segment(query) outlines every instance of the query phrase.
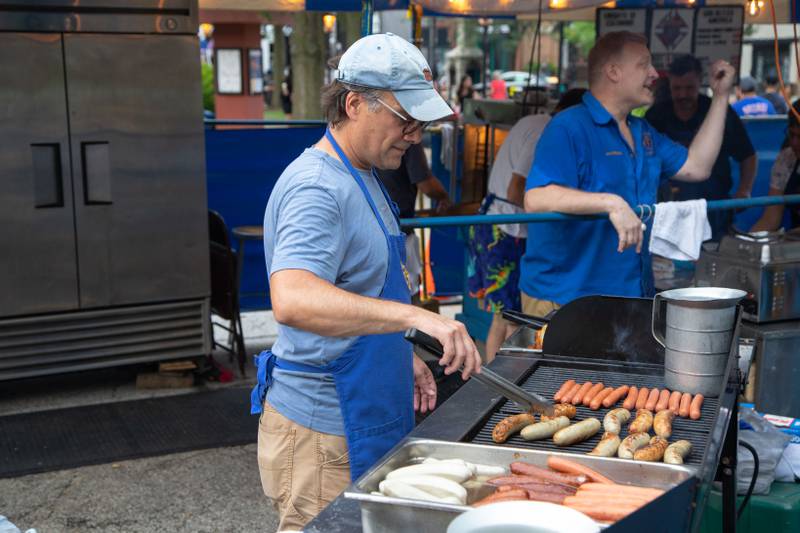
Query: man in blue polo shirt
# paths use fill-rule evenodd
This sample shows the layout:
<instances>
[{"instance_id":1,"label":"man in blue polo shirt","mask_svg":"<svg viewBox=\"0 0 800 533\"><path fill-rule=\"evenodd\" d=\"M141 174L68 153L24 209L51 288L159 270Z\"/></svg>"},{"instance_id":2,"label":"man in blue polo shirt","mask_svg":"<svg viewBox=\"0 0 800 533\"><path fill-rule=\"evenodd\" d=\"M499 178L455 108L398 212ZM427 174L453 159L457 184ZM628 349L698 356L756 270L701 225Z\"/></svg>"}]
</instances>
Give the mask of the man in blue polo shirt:
<instances>
[{"instance_id":1,"label":"man in blue polo shirt","mask_svg":"<svg viewBox=\"0 0 800 533\"><path fill-rule=\"evenodd\" d=\"M708 178L720 148L728 102L735 70L725 61L717 61L709 71L714 95L708 114L688 150L658 132L644 120L629 115L634 108L653 103L653 84L657 78L644 37L630 32L612 32L599 39L589 54L589 92L584 95L582 104L561 113L550 122L538 143L533 165L526 181L525 207L527 212L557 212L573 214L607 213L610 220L583 220L530 224L526 251L522 261L520 286L524 313L543 315L572 300L585 295L600 294L638 297L651 295L653 291L651 266L645 239L645 226L632 209L639 204L654 204L660 182L669 178L690 182L702 181Z\"/></svg>"}]
</instances>

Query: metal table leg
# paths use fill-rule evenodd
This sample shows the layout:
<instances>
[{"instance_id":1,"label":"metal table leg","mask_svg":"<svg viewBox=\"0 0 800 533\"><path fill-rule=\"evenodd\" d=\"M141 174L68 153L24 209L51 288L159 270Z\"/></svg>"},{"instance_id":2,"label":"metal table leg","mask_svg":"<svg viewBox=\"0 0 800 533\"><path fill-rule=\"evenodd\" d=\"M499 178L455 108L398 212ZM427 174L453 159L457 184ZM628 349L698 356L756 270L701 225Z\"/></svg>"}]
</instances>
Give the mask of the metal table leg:
<instances>
[{"instance_id":1,"label":"metal table leg","mask_svg":"<svg viewBox=\"0 0 800 533\"><path fill-rule=\"evenodd\" d=\"M725 439L723 443L723 449L717 472L717 477L722 483L722 531L729 533L735 533L737 522L737 481L736 476L738 441L738 404L734 403Z\"/></svg>"}]
</instances>

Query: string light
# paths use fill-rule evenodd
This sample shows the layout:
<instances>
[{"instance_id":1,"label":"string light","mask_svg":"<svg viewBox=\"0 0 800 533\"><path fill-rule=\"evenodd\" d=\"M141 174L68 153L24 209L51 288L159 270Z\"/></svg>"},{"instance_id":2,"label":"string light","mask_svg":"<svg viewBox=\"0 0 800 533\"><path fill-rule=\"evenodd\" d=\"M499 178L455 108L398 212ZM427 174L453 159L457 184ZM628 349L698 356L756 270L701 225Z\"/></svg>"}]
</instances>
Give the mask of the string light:
<instances>
[{"instance_id":1,"label":"string light","mask_svg":"<svg viewBox=\"0 0 800 533\"><path fill-rule=\"evenodd\" d=\"M567 0L549 0L549 1L548 5L550 9L562 9L567 7Z\"/></svg>"},{"instance_id":2,"label":"string light","mask_svg":"<svg viewBox=\"0 0 800 533\"><path fill-rule=\"evenodd\" d=\"M330 33L334 28L336 20L336 16L332 14L328 13L328 14L323 15L323 29L325 33Z\"/></svg>"},{"instance_id":3,"label":"string light","mask_svg":"<svg viewBox=\"0 0 800 533\"><path fill-rule=\"evenodd\" d=\"M759 15L762 11L764 7L764 0L747 0L747 11L751 17L755 17Z\"/></svg>"}]
</instances>

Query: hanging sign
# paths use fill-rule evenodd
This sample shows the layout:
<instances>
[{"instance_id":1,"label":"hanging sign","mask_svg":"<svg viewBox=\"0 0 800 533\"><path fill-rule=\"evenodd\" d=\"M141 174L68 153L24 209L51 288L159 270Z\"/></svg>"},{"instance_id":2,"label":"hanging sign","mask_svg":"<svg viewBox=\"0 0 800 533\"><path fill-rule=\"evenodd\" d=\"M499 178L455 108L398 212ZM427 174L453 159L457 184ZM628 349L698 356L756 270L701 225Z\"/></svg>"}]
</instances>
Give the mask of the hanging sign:
<instances>
[{"instance_id":1,"label":"hanging sign","mask_svg":"<svg viewBox=\"0 0 800 533\"><path fill-rule=\"evenodd\" d=\"M597 36L614 31L627 31L644 34L646 30L647 14L647 9L602 9L598 10L597 19Z\"/></svg>"},{"instance_id":2,"label":"hanging sign","mask_svg":"<svg viewBox=\"0 0 800 533\"><path fill-rule=\"evenodd\" d=\"M722 6L718 7L706 7L698 10L697 14L694 44L694 55L702 62L704 73L704 83L708 82L705 75L711 63L719 59L725 59L738 69L740 64L744 14L742 6Z\"/></svg>"},{"instance_id":3,"label":"hanging sign","mask_svg":"<svg viewBox=\"0 0 800 533\"><path fill-rule=\"evenodd\" d=\"M598 8L596 18L596 32L598 37L613 31L630 31L647 36L653 64L660 73L664 73L675 58L690 53L700 60L704 69L703 83L707 84L707 73L709 65L720 59L724 59L737 68L740 64L744 14L744 7L740 5L723 6L684 7L610 8Z\"/></svg>"}]
</instances>

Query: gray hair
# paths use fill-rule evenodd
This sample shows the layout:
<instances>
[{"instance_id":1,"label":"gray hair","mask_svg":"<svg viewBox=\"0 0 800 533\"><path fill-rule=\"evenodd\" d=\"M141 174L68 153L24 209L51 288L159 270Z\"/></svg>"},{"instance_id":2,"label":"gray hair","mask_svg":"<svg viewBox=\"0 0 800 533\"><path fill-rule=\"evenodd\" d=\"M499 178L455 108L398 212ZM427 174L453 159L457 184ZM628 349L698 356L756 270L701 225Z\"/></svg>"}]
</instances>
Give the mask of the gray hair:
<instances>
[{"instance_id":1,"label":"gray hair","mask_svg":"<svg viewBox=\"0 0 800 533\"><path fill-rule=\"evenodd\" d=\"M334 128L348 119L346 111L346 101L348 93L353 93L361 95L366 102L369 110L375 112L379 106L378 99L381 97L380 90L372 88L353 85L344 83L334 79L332 82L323 87L321 95L321 107L326 121Z\"/></svg>"}]
</instances>

